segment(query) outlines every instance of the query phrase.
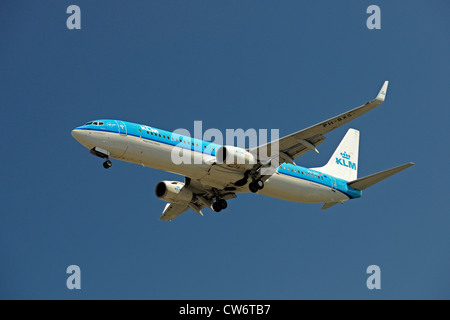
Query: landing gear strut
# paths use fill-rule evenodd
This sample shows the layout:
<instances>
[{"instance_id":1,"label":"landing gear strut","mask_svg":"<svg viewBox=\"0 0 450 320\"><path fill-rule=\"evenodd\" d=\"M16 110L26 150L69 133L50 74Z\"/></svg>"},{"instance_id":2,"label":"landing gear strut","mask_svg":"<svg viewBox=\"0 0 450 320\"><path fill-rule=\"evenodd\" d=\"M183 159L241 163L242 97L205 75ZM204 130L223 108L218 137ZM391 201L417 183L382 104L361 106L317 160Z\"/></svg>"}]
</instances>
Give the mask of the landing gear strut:
<instances>
[{"instance_id":1,"label":"landing gear strut","mask_svg":"<svg viewBox=\"0 0 450 320\"><path fill-rule=\"evenodd\" d=\"M105 160L104 164L103 162L103 167L106 169L110 168L112 166L112 162L109 159L110 152L101 148L97 147L95 147L90 150L90 153Z\"/></svg>"},{"instance_id":2,"label":"landing gear strut","mask_svg":"<svg viewBox=\"0 0 450 320\"><path fill-rule=\"evenodd\" d=\"M106 169L110 168L112 166L112 162L108 159L103 163L103 167Z\"/></svg>"}]
</instances>

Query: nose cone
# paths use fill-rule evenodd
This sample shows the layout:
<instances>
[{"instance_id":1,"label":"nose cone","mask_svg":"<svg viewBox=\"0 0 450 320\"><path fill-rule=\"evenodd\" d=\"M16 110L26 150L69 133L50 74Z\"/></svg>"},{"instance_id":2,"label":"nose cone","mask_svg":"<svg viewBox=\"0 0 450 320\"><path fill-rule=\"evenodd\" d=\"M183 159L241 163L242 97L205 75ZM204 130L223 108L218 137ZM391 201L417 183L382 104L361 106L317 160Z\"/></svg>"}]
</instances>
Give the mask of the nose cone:
<instances>
[{"instance_id":1,"label":"nose cone","mask_svg":"<svg viewBox=\"0 0 450 320\"><path fill-rule=\"evenodd\" d=\"M83 133L81 129L77 128L76 128L71 131L72 136L78 141L81 142L80 140L82 139Z\"/></svg>"},{"instance_id":2,"label":"nose cone","mask_svg":"<svg viewBox=\"0 0 450 320\"><path fill-rule=\"evenodd\" d=\"M88 131L89 131L82 127L77 127L71 131L72 136L76 139L79 143L88 148L91 148L92 140L92 139Z\"/></svg>"},{"instance_id":3,"label":"nose cone","mask_svg":"<svg viewBox=\"0 0 450 320\"><path fill-rule=\"evenodd\" d=\"M94 146L94 144L91 136L88 131L90 131L81 127L77 127L71 131L72 136L77 140L80 144L89 149L92 149Z\"/></svg>"}]
</instances>

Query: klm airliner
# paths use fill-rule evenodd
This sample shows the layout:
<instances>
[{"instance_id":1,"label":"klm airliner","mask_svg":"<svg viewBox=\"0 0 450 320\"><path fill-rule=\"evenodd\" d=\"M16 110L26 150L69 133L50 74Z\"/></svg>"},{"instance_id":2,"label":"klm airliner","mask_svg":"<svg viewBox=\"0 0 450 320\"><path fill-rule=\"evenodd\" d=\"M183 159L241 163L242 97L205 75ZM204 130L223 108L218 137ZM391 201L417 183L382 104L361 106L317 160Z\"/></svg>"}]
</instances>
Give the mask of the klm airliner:
<instances>
[{"instance_id":1,"label":"klm airliner","mask_svg":"<svg viewBox=\"0 0 450 320\"><path fill-rule=\"evenodd\" d=\"M91 121L72 130L72 136L94 155L104 159L103 165L105 169L112 166L111 159L116 159L177 174L184 176L184 182L176 181L162 181L156 184L155 193L158 198L167 202L160 219L170 221L189 209L203 215L202 210L207 207L218 213L228 206L227 201L236 197L238 193L252 192L289 201L308 203L323 203L322 209L327 209L337 204L361 197L363 190L413 165L409 163L361 178L357 178L359 145L359 130L349 129L327 164L317 168L307 168L296 165L294 159L310 150L318 153L317 146L323 142L325 134L345 124L380 105L384 102L388 85L386 80L375 99L363 105L305 129L257 147L245 149L227 145L220 145L148 126L119 120L99 120ZM202 160L189 163L175 163L172 157L174 148L179 148L192 159L200 155ZM273 166L275 159L277 164L274 170L268 172L263 170ZM276 151L276 154L268 158L271 151Z\"/></svg>"}]
</instances>

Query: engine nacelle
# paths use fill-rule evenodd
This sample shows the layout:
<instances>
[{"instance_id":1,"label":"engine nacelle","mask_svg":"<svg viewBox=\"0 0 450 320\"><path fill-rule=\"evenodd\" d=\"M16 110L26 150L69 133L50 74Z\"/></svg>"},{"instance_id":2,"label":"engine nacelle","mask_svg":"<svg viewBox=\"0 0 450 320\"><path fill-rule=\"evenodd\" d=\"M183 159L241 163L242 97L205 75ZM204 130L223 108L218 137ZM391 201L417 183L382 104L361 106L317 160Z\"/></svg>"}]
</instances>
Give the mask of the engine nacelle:
<instances>
[{"instance_id":1,"label":"engine nacelle","mask_svg":"<svg viewBox=\"0 0 450 320\"><path fill-rule=\"evenodd\" d=\"M218 149L216 153L216 160L217 164L232 167L250 169L257 163L257 158L253 154L249 152L244 149L232 146L223 146Z\"/></svg>"},{"instance_id":2,"label":"engine nacelle","mask_svg":"<svg viewBox=\"0 0 450 320\"><path fill-rule=\"evenodd\" d=\"M188 204L193 200L194 196L193 192L189 188L185 187L185 183L174 181L162 181L157 184L155 190L156 196L161 200L168 202L175 203L184 203Z\"/></svg>"}]
</instances>

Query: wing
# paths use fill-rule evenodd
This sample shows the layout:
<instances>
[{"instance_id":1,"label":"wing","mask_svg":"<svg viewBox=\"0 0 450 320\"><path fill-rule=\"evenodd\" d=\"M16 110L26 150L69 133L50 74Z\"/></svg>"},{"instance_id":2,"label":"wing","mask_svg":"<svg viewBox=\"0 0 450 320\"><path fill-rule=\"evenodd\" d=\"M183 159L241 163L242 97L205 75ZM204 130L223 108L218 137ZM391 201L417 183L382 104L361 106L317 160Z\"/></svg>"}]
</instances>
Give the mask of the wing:
<instances>
[{"instance_id":1,"label":"wing","mask_svg":"<svg viewBox=\"0 0 450 320\"><path fill-rule=\"evenodd\" d=\"M278 144L280 162L294 163L294 159L310 150L312 150L318 153L316 147L326 139L323 135L345 124L346 124L380 105L384 102L388 85L388 81L385 81L380 91L375 99L357 108L353 109L317 124L303 130L299 131L267 144L259 146L257 149L258 155L262 155L263 159L259 160L266 160L269 158L265 155L273 155L272 148L276 149ZM253 148L252 152L256 152Z\"/></svg>"},{"instance_id":2,"label":"wing","mask_svg":"<svg viewBox=\"0 0 450 320\"><path fill-rule=\"evenodd\" d=\"M183 204L167 203L160 218L158 219L161 220L170 221L183 213L190 208L188 204Z\"/></svg>"}]
</instances>

